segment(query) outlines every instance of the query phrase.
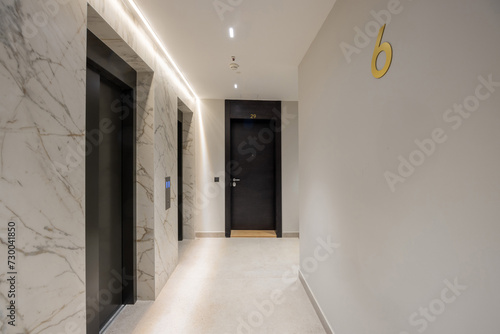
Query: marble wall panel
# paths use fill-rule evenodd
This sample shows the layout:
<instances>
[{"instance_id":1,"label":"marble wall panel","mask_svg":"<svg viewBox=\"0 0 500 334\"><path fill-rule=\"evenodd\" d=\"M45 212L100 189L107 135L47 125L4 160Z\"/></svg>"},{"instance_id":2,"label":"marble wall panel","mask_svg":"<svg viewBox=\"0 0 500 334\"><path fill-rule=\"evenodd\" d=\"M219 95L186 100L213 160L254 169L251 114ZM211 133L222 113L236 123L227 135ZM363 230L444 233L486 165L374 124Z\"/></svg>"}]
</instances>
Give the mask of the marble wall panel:
<instances>
[{"instance_id":1,"label":"marble wall panel","mask_svg":"<svg viewBox=\"0 0 500 334\"><path fill-rule=\"evenodd\" d=\"M73 328L85 328L85 176L84 161L86 41L86 3L82 1L25 1L3 0L0 4L0 260L0 332L5 333L64 333ZM16 290L15 298L8 298L6 258L8 237L6 229L8 221L17 223ZM6 303L14 299L16 303L16 328L6 324Z\"/></svg>"},{"instance_id":2,"label":"marble wall panel","mask_svg":"<svg viewBox=\"0 0 500 334\"><path fill-rule=\"evenodd\" d=\"M3 0L0 4L0 260L7 252L7 222L12 221L17 224L17 326L13 329L6 324L6 305L8 301L5 268L0 270L0 333L73 333L85 330L85 99L87 0ZM196 103L185 88L179 87L158 47L154 45L137 17L120 0L88 0L90 4L114 31L105 38L106 43L139 71L138 88L146 97L138 100L137 179L138 298L151 300L157 296L177 265L177 98L181 98L195 111ZM164 176L172 176L172 209L164 210ZM100 18L91 15L90 21Z\"/></svg>"},{"instance_id":3,"label":"marble wall panel","mask_svg":"<svg viewBox=\"0 0 500 334\"><path fill-rule=\"evenodd\" d=\"M178 216L177 195L177 97L168 82L168 69L161 65L155 73L155 94L154 133L155 142L154 153L155 172L154 177L155 219L154 223L155 229L155 238L156 296L160 291L177 265L178 253L178 229L177 220ZM171 208L165 211L165 177L171 177Z\"/></svg>"}]
</instances>

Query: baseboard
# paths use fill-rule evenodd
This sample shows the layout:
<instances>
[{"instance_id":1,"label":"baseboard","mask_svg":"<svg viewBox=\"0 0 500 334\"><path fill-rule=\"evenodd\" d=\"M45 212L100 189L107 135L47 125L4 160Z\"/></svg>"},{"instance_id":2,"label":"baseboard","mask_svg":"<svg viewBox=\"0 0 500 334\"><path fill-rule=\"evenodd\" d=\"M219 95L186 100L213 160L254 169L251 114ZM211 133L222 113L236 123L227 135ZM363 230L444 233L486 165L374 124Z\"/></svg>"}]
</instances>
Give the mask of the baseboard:
<instances>
[{"instance_id":1,"label":"baseboard","mask_svg":"<svg viewBox=\"0 0 500 334\"><path fill-rule=\"evenodd\" d=\"M299 271L299 278L312 304L323 326L326 333L329 334L334 334L334 333L325 316L315 297L305 279L301 271Z\"/></svg>"},{"instance_id":2,"label":"baseboard","mask_svg":"<svg viewBox=\"0 0 500 334\"><path fill-rule=\"evenodd\" d=\"M225 238L225 232L196 232L195 234L196 238Z\"/></svg>"},{"instance_id":3,"label":"baseboard","mask_svg":"<svg viewBox=\"0 0 500 334\"><path fill-rule=\"evenodd\" d=\"M225 238L225 232L196 232L195 235L196 238ZM282 237L285 238L299 238L300 236L299 232L283 232Z\"/></svg>"}]
</instances>

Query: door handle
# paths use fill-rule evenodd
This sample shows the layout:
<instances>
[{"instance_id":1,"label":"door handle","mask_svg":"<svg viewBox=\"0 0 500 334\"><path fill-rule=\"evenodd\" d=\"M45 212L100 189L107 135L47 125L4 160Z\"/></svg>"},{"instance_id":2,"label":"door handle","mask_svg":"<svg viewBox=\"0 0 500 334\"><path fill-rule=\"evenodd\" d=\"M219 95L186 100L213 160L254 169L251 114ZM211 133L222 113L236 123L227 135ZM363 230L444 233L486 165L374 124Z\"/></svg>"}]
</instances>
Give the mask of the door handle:
<instances>
[{"instance_id":1,"label":"door handle","mask_svg":"<svg viewBox=\"0 0 500 334\"><path fill-rule=\"evenodd\" d=\"M241 180L236 178L233 178L232 183L232 187L236 187L238 181L239 183Z\"/></svg>"}]
</instances>

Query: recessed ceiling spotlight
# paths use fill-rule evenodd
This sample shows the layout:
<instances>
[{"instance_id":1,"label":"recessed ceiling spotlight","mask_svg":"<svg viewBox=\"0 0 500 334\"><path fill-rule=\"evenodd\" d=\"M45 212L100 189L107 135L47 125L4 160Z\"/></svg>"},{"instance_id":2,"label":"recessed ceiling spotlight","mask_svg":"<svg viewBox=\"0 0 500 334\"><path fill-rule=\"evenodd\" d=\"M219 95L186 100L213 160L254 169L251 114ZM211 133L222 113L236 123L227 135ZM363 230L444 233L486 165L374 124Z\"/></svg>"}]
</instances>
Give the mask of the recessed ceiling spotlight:
<instances>
[{"instance_id":1,"label":"recessed ceiling spotlight","mask_svg":"<svg viewBox=\"0 0 500 334\"><path fill-rule=\"evenodd\" d=\"M234 38L234 31L233 27L230 27L229 30L229 34L230 38Z\"/></svg>"},{"instance_id":2,"label":"recessed ceiling spotlight","mask_svg":"<svg viewBox=\"0 0 500 334\"><path fill-rule=\"evenodd\" d=\"M234 88L237 89L238 88L238 84L234 84Z\"/></svg>"}]
</instances>

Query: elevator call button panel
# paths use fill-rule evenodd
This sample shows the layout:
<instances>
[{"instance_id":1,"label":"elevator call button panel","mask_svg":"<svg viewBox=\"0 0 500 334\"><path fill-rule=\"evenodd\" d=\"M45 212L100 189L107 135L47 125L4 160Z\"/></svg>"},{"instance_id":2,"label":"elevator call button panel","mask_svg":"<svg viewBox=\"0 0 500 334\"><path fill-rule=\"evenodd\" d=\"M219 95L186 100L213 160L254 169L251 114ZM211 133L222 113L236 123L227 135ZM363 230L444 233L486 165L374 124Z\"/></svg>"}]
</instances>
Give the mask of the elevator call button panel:
<instances>
[{"instance_id":1,"label":"elevator call button panel","mask_svg":"<svg viewBox=\"0 0 500 334\"><path fill-rule=\"evenodd\" d=\"M171 181L170 177L166 177L165 180L165 194L166 206L166 210L168 210L171 206L171 190L170 192L171 186Z\"/></svg>"}]
</instances>

